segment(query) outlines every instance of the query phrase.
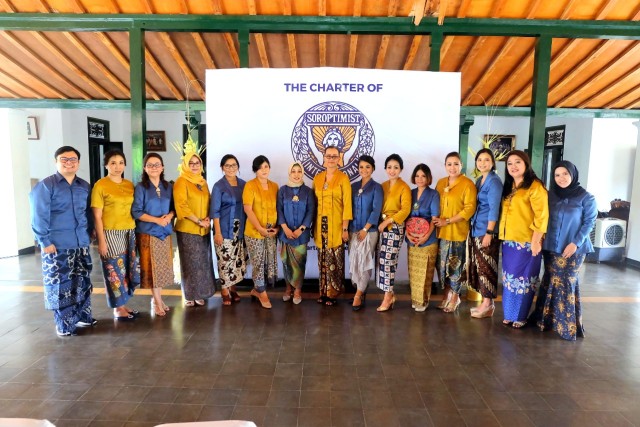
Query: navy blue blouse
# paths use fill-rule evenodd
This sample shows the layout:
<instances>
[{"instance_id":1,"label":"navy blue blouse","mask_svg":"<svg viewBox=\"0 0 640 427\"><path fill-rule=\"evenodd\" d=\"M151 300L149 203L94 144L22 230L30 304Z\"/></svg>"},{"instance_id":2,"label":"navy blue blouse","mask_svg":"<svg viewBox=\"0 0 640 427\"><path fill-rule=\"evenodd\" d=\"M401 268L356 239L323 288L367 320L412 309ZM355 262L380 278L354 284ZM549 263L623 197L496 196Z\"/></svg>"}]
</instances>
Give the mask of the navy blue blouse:
<instances>
[{"instance_id":1,"label":"navy blue blouse","mask_svg":"<svg viewBox=\"0 0 640 427\"><path fill-rule=\"evenodd\" d=\"M367 232L375 232L380 219L383 202L383 193L382 186L371 178L361 189L361 181L356 182L351 185L352 189L352 208L353 218L349 224L349 232L358 232L364 228L367 223L372 225Z\"/></svg>"},{"instance_id":2,"label":"navy blue blouse","mask_svg":"<svg viewBox=\"0 0 640 427\"><path fill-rule=\"evenodd\" d=\"M499 222L500 215L501 197L503 186L501 179L493 170L486 177L484 184L481 184L482 180L482 175L477 179L475 184L477 189L477 204L476 211L471 219L472 228L471 233L472 237L477 237L484 236L488 228L488 222L493 221ZM499 231L495 228L495 232Z\"/></svg>"},{"instance_id":3,"label":"navy blue blouse","mask_svg":"<svg viewBox=\"0 0 640 427\"><path fill-rule=\"evenodd\" d=\"M562 199L555 195L554 191L549 191L549 222L545 238L542 249L561 254L569 243L574 243L577 247L576 254L580 255L592 252L594 251L589 235L594 226L597 215L597 206L594 196L584 190L574 197Z\"/></svg>"},{"instance_id":4,"label":"navy blue blouse","mask_svg":"<svg viewBox=\"0 0 640 427\"><path fill-rule=\"evenodd\" d=\"M170 182L166 189L161 182L159 186L160 193L159 196L154 185L150 183L149 188L145 188L142 183L138 183L134 190L134 200L131 209L131 215L136 221L136 232L150 235L162 240L171 234L173 229L172 222L163 227L155 223L143 221L139 219L144 213L155 217L161 217L169 213L172 209L173 200L172 195L173 186Z\"/></svg>"},{"instance_id":5,"label":"navy blue blouse","mask_svg":"<svg viewBox=\"0 0 640 427\"><path fill-rule=\"evenodd\" d=\"M440 198L439 194L436 190L426 187L419 200L417 196L418 191L417 187L411 190L412 200L412 206L409 218L414 217L426 218L430 223L433 216L438 216L440 212ZM434 230L424 244L420 245L420 247L431 245L437 241L437 234ZM408 245L412 246L413 244L405 237Z\"/></svg>"},{"instance_id":6,"label":"navy blue blouse","mask_svg":"<svg viewBox=\"0 0 640 427\"><path fill-rule=\"evenodd\" d=\"M233 239L233 227L234 219L240 220L239 238L243 238L246 219L242 199L242 195L245 185L245 181L237 177L237 186L233 188L224 175L220 180L215 183L212 189L211 194L210 211L209 215L212 220L218 218L220 222L221 232L224 239Z\"/></svg>"},{"instance_id":7,"label":"navy blue blouse","mask_svg":"<svg viewBox=\"0 0 640 427\"><path fill-rule=\"evenodd\" d=\"M293 231L304 225L307 229L296 239L288 239L282 229L279 230L279 239L284 243L293 246L297 246L308 243L310 239L311 227L312 221L315 215L316 207L316 202L314 194L309 187L304 184L299 187L291 187L284 185L279 189L277 199L277 220L279 225L285 224Z\"/></svg>"}]
</instances>

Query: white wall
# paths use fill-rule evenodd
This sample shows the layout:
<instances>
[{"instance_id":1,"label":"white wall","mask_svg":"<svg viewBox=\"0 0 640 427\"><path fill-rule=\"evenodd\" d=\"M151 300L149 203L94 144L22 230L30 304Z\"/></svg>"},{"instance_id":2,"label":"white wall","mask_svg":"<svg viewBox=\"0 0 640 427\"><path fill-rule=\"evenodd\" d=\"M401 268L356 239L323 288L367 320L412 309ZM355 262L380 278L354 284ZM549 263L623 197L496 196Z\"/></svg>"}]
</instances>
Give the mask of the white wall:
<instances>
[{"instance_id":1,"label":"white wall","mask_svg":"<svg viewBox=\"0 0 640 427\"><path fill-rule=\"evenodd\" d=\"M579 172L579 179L581 184L584 188L588 187L589 162L591 157L590 152L591 147L593 119L589 118L577 118L549 117L546 122L546 127L565 125L565 142L563 159L570 161L575 164Z\"/></svg>"},{"instance_id":2,"label":"white wall","mask_svg":"<svg viewBox=\"0 0 640 427\"><path fill-rule=\"evenodd\" d=\"M593 119L593 125L591 149L588 176L588 190L595 196L599 211L610 211L610 202L617 198L630 201L633 182L633 176L638 134L638 129L633 125L634 119Z\"/></svg>"}]
</instances>

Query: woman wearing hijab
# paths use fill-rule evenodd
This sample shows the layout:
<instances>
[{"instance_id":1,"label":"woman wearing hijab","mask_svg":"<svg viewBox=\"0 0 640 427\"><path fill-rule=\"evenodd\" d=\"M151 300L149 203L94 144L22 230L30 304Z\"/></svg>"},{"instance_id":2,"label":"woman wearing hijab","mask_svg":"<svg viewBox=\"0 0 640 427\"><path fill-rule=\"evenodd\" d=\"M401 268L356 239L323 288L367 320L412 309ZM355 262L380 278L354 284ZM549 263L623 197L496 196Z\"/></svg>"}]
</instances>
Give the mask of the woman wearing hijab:
<instances>
[{"instance_id":1,"label":"woman wearing hijab","mask_svg":"<svg viewBox=\"0 0 640 427\"><path fill-rule=\"evenodd\" d=\"M352 284L356 286L356 293L353 300L352 311L359 311L365 304L366 293L369 281L375 269L375 258L377 250L378 233L377 224L381 214L383 199L383 187L372 178L372 174L375 169L375 161L370 155L364 155L359 158L358 168L361 180L351 185L353 219L349 225L350 238L349 247L349 262Z\"/></svg>"},{"instance_id":2,"label":"woman wearing hijab","mask_svg":"<svg viewBox=\"0 0 640 427\"><path fill-rule=\"evenodd\" d=\"M314 232L314 238L318 251L319 288L320 294L317 302L329 306L337 305L337 298L344 290L344 280L345 252L344 245L348 240L348 228L349 222L352 218L351 187L348 176L338 168L340 157L340 150L334 146L330 146L325 149L324 156L324 165L326 169L315 176L313 182L313 188L318 204Z\"/></svg>"},{"instance_id":3,"label":"woman wearing hijab","mask_svg":"<svg viewBox=\"0 0 640 427\"><path fill-rule=\"evenodd\" d=\"M179 252L183 295L186 307L201 306L205 305L205 299L210 298L215 292L215 281L213 270L210 230L211 225L209 215L210 193L206 182L202 175L202 160L197 151L196 144L188 140L185 144L183 160L179 168L180 174L174 185L173 194L177 220L175 227Z\"/></svg>"},{"instance_id":4,"label":"woman wearing hijab","mask_svg":"<svg viewBox=\"0 0 640 427\"><path fill-rule=\"evenodd\" d=\"M286 290L282 300L286 302L292 299L293 291L293 303L297 305L303 300L301 294L305 272L307 256L307 244L310 239L310 229L315 212L315 198L310 188L303 183L304 170L301 163L295 162L288 168L288 182L279 189L277 201L277 216L280 227L279 238L282 243L280 253L282 261Z\"/></svg>"},{"instance_id":5,"label":"woman wearing hijab","mask_svg":"<svg viewBox=\"0 0 640 427\"><path fill-rule=\"evenodd\" d=\"M555 165L549 198L549 224L543 246L543 255L545 270L533 317L541 330L554 329L563 339L576 341L576 337L584 337L579 286L579 271L587 253L593 252L593 248L589 235L594 226L597 215L596 199L582 187L578 181L578 171L575 165L568 161L560 161Z\"/></svg>"},{"instance_id":6,"label":"woman wearing hijab","mask_svg":"<svg viewBox=\"0 0 640 427\"><path fill-rule=\"evenodd\" d=\"M512 150L506 158L507 171L503 188L500 220L499 225L499 236L502 241L502 269L504 324L517 329L525 326L534 295L539 283L539 276L541 265L542 240L547 228L549 216L548 195L543 183L537 177L531 166L529 157L524 151Z\"/></svg>"},{"instance_id":7,"label":"woman wearing hijab","mask_svg":"<svg viewBox=\"0 0 640 427\"><path fill-rule=\"evenodd\" d=\"M224 176L214 184L211 197L210 216L213 220L214 232L214 245L217 258L219 281L221 287L222 305L227 306L241 301L236 289L236 284L242 281L246 272L248 260L248 255L244 239L244 230L246 219L242 199L245 181L237 177L239 169L239 162L233 154L226 154L221 159L220 166Z\"/></svg>"}]
</instances>

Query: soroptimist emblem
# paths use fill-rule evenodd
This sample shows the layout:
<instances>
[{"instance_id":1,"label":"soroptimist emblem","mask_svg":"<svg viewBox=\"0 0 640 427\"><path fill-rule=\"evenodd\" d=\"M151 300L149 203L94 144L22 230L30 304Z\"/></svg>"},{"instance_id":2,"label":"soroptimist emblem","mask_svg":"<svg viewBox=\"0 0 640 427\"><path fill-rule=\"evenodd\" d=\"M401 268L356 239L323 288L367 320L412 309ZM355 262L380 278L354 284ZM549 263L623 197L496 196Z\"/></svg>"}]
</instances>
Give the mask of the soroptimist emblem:
<instances>
[{"instance_id":1,"label":"soroptimist emblem","mask_svg":"<svg viewBox=\"0 0 640 427\"><path fill-rule=\"evenodd\" d=\"M323 155L326 148L332 146L337 147L340 153L339 169L348 175L351 181L358 179L358 160L360 156L365 155L373 156L375 149L375 137L373 129L364 114L351 105L338 101L329 101L315 105L303 113L296 123L292 133L292 152L294 160L302 163L306 176L312 179L320 172L324 170L323 161Z\"/></svg>"}]
</instances>

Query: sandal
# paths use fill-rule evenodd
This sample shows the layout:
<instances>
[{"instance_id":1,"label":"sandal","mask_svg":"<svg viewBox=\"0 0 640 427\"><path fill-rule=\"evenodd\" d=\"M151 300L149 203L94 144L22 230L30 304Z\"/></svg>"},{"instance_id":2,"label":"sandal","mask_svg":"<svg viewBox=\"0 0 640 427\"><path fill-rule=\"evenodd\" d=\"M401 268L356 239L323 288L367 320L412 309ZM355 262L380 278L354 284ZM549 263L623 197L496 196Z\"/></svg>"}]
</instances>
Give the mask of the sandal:
<instances>
[{"instance_id":1,"label":"sandal","mask_svg":"<svg viewBox=\"0 0 640 427\"><path fill-rule=\"evenodd\" d=\"M204 306L205 304L205 300L201 299L199 299L194 301L196 305L200 306Z\"/></svg>"},{"instance_id":2,"label":"sandal","mask_svg":"<svg viewBox=\"0 0 640 427\"><path fill-rule=\"evenodd\" d=\"M227 291L225 295L221 289L222 305L225 306L231 306L232 304L232 298L230 292L231 291L225 290Z\"/></svg>"},{"instance_id":3,"label":"sandal","mask_svg":"<svg viewBox=\"0 0 640 427\"><path fill-rule=\"evenodd\" d=\"M151 305L154 312L156 316L165 316L166 314L164 310L160 306L156 304L155 300L152 299L151 301Z\"/></svg>"},{"instance_id":4,"label":"sandal","mask_svg":"<svg viewBox=\"0 0 640 427\"><path fill-rule=\"evenodd\" d=\"M509 320L506 320L506 319L502 321L503 325L509 326L512 325L513 322Z\"/></svg>"},{"instance_id":5,"label":"sandal","mask_svg":"<svg viewBox=\"0 0 640 427\"><path fill-rule=\"evenodd\" d=\"M267 309L271 309L272 307L271 303L266 292L267 291L259 292L255 289L252 289L250 293L252 300L255 300L259 302L262 307L263 308Z\"/></svg>"},{"instance_id":6,"label":"sandal","mask_svg":"<svg viewBox=\"0 0 640 427\"><path fill-rule=\"evenodd\" d=\"M292 298L291 294L291 290L290 288L286 290L282 298L282 299L284 302L288 302Z\"/></svg>"},{"instance_id":7,"label":"sandal","mask_svg":"<svg viewBox=\"0 0 640 427\"><path fill-rule=\"evenodd\" d=\"M302 301L301 291L296 290L294 293L293 300L293 304L297 305L301 303Z\"/></svg>"},{"instance_id":8,"label":"sandal","mask_svg":"<svg viewBox=\"0 0 640 427\"><path fill-rule=\"evenodd\" d=\"M515 329L520 329L527 325L527 321L514 321L511 326Z\"/></svg>"},{"instance_id":9,"label":"sandal","mask_svg":"<svg viewBox=\"0 0 640 427\"><path fill-rule=\"evenodd\" d=\"M231 290L230 292L233 302L237 303L241 301L241 299L239 295L236 290Z\"/></svg>"},{"instance_id":10,"label":"sandal","mask_svg":"<svg viewBox=\"0 0 640 427\"><path fill-rule=\"evenodd\" d=\"M336 298L332 298L326 297L325 298L324 304L327 306L335 306L338 304L338 300Z\"/></svg>"},{"instance_id":11,"label":"sandal","mask_svg":"<svg viewBox=\"0 0 640 427\"><path fill-rule=\"evenodd\" d=\"M327 297L323 296L321 296L315 301L319 304L324 304L326 301Z\"/></svg>"},{"instance_id":12,"label":"sandal","mask_svg":"<svg viewBox=\"0 0 640 427\"><path fill-rule=\"evenodd\" d=\"M195 306L195 302L192 300L185 300L184 305L187 307L193 307Z\"/></svg>"}]
</instances>

